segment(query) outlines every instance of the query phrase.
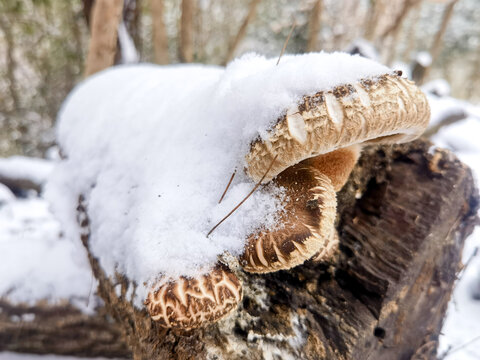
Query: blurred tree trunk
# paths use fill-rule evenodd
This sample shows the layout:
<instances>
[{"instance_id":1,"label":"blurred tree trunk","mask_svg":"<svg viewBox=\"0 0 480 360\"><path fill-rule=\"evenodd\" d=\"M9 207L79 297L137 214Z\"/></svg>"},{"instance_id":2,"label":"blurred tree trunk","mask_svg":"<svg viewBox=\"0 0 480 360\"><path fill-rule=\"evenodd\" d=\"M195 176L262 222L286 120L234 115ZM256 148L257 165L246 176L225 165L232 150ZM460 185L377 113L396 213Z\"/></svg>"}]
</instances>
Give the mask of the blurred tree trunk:
<instances>
[{"instance_id":1,"label":"blurred tree trunk","mask_svg":"<svg viewBox=\"0 0 480 360\"><path fill-rule=\"evenodd\" d=\"M182 0L181 9L180 39L179 40L179 57L181 62L189 63L193 61L193 48L194 26L194 20L196 8L196 0Z\"/></svg>"},{"instance_id":2,"label":"blurred tree trunk","mask_svg":"<svg viewBox=\"0 0 480 360\"><path fill-rule=\"evenodd\" d=\"M419 21L421 13L421 8L424 0L420 0L416 5L413 10L413 17L409 25L407 33L405 42L406 44L404 52L402 57L403 61L407 62L411 60L410 57L415 47L417 25Z\"/></svg>"},{"instance_id":3,"label":"blurred tree trunk","mask_svg":"<svg viewBox=\"0 0 480 360\"><path fill-rule=\"evenodd\" d=\"M308 37L307 41L306 52L318 51L318 38L321 26L321 16L322 12L323 0L317 0L315 3L311 13L308 25Z\"/></svg>"},{"instance_id":4,"label":"blurred tree trunk","mask_svg":"<svg viewBox=\"0 0 480 360\"><path fill-rule=\"evenodd\" d=\"M85 76L89 76L97 72L107 68L113 65L115 61L115 57L117 40L118 26L121 20L123 5L123 0L96 0L93 5L90 22L90 30L91 35L86 64L85 71Z\"/></svg>"},{"instance_id":5,"label":"blurred tree trunk","mask_svg":"<svg viewBox=\"0 0 480 360\"><path fill-rule=\"evenodd\" d=\"M151 10L152 14L153 32L153 42L155 61L158 64L169 64L168 45L168 41L167 32L164 20L164 0L150 0Z\"/></svg>"},{"instance_id":6,"label":"blurred tree trunk","mask_svg":"<svg viewBox=\"0 0 480 360\"><path fill-rule=\"evenodd\" d=\"M453 14L454 7L459 0L450 0L450 2L446 5L440 25L436 34L435 35L430 51L430 54L432 58L432 61L429 67L427 67L423 77L420 82L420 84L424 82L428 77L431 69L433 65L437 59L441 49L444 36L450 20Z\"/></svg>"},{"instance_id":7,"label":"blurred tree trunk","mask_svg":"<svg viewBox=\"0 0 480 360\"><path fill-rule=\"evenodd\" d=\"M123 12L123 20L128 31L128 32L132 39L136 49L139 53L141 52L142 42L140 31L141 9L142 0L125 0Z\"/></svg>"},{"instance_id":8,"label":"blurred tree trunk","mask_svg":"<svg viewBox=\"0 0 480 360\"><path fill-rule=\"evenodd\" d=\"M381 37L384 41L388 37L390 37L390 42L389 46L384 47L387 51L385 64L386 63L389 67L394 60L396 55L396 51L398 44L398 39L402 29L403 25L411 10L416 8L421 1L419 0L405 0L401 9L399 13L390 27L385 30Z\"/></svg>"},{"instance_id":9,"label":"blurred tree trunk","mask_svg":"<svg viewBox=\"0 0 480 360\"><path fill-rule=\"evenodd\" d=\"M338 221L340 247L335 259L328 263L308 262L291 270L259 275L240 273L244 289L244 298L237 311L225 319L206 328L188 331L167 330L152 321L144 309L140 310L133 305L131 294L135 294L135 285L119 275L116 279L108 278L89 249L89 231L82 231L82 240L87 250L92 270L99 282L98 292L117 325L105 323L105 314L98 313L89 318L61 316L52 319L48 327L42 316L48 307L28 311L38 315L26 325L12 320L12 314L24 314L16 307L0 303L0 350L68 353L61 344L70 339L68 354L83 355L94 349L96 355L111 356L125 351L125 341L132 350L134 359L199 359L212 358L260 360L268 357L321 360L338 359L352 360L415 359L435 359L438 338L457 273L461 268L461 253L465 239L478 223L477 215L479 199L470 170L447 151L439 149L431 151L431 144L423 140L403 145L366 148L345 187L338 194ZM88 214L80 198L77 216L84 230L88 229ZM82 336L72 339L71 334L88 334L88 341Z\"/></svg>"},{"instance_id":10,"label":"blurred tree trunk","mask_svg":"<svg viewBox=\"0 0 480 360\"><path fill-rule=\"evenodd\" d=\"M255 17L257 7L261 0L251 0L248 11L247 15L244 19L241 26L238 31L233 41L230 45L228 49L224 64L225 65L232 59L234 55L236 50L243 39L245 37L248 25Z\"/></svg>"},{"instance_id":11,"label":"blurred tree trunk","mask_svg":"<svg viewBox=\"0 0 480 360\"><path fill-rule=\"evenodd\" d=\"M384 13L386 5L384 0L370 0L370 9L368 13L367 21L365 27L365 31L364 35L365 39L371 42L374 42L376 36L377 28L381 15Z\"/></svg>"},{"instance_id":12,"label":"blurred tree trunk","mask_svg":"<svg viewBox=\"0 0 480 360\"><path fill-rule=\"evenodd\" d=\"M11 26L4 18L4 14L0 14L0 29L3 33L5 38L6 48L5 58L7 71L7 80L8 78L10 96L12 101L12 107L9 111L14 111L20 109L20 104L19 97L17 91L17 85L15 76L16 62L14 56L14 50L15 44Z\"/></svg>"}]
</instances>

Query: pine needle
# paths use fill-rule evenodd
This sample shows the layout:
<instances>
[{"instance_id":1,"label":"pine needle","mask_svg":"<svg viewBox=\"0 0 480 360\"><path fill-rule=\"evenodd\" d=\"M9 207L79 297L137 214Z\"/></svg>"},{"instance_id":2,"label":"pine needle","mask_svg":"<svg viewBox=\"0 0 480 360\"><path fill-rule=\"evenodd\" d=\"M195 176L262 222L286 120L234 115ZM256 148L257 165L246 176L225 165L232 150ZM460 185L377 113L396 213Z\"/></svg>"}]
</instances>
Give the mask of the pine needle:
<instances>
[{"instance_id":1,"label":"pine needle","mask_svg":"<svg viewBox=\"0 0 480 360\"><path fill-rule=\"evenodd\" d=\"M296 24L295 19L294 21L291 28L286 40L284 44L281 52L277 62L276 64L278 67L279 62L285 51L288 43L293 32L296 26Z\"/></svg>"},{"instance_id":2,"label":"pine needle","mask_svg":"<svg viewBox=\"0 0 480 360\"><path fill-rule=\"evenodd\" d=\"M231 184L236 173L236 170L235 170L232 175L222 195L218 203L220 204L221 203L229 188Z\"/></svg>"},{"instance_id":3,"label":"pine needle","mask_svg":"<svg viewBox=\"0 0 480 360\"><path fill-rule=\"evenodd\" d=\"M207 237L221 224L239 208L256 190L261 184L264 179L272 167L278 155L276 155L271 162L268 168L262 177L257 183L247 196L238 204L221 220L208 232Z\"/></svg>"}]
</instances>

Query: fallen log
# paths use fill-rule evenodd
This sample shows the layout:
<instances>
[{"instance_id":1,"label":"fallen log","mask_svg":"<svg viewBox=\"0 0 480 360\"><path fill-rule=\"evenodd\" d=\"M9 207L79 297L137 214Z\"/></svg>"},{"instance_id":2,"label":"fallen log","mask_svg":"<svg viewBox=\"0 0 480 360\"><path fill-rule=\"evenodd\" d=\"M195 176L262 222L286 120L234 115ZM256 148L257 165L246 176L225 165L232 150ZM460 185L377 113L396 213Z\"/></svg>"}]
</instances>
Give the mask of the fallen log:
<instances>
[{"instance_id":1,"label":"fallen log","mask_svg":"<svg viewBox=\"0 0 480 360\"><path fill-rule=\"evenodd\" d=\"M338 195L337 227L340 239L340 249L331 263L308 262L291 270L262 275L253 275L239 272L244 288L244 296L237 312L213 325L192 331L166 330L150 319L145 310L135 308L131 301L135 286L120 276L115 279L108 279L95 258L88 252L92 269L99 282L98 293L105 302L105 307L116 322L103 330L110 334L124 333L125 337L114 336L113 348L124 349L124 338L136 359L281 359L434 359L444 316L461 262L461 253L464 241L478 223L477 214L479 199L470 170L446 150L436 149L432 151L430 142L417 141L405 145L374 147L365 150L347 184ZM10 346L5 345L5 336L0 337L0 350L40 352L29 345L28 337L9 338ZM108 320L99 314L85 321L83 331L95 334L96 327ZM62 353L53 345L61 339L53 331L45 336L45 352ZM106 350L89 353L80 346L70 351L72 355L120 356ZM0 333L16 331L14 323L3 320L0 324ZM35 319L29 323L41 333L42 319ZM79 204L79 220L85 224L89 221ZM0 304L1 314L12 312ZM88 251L88 233L82 239ZM60 315L57 331L62 331Z\"/></svg>"}]
</instances>

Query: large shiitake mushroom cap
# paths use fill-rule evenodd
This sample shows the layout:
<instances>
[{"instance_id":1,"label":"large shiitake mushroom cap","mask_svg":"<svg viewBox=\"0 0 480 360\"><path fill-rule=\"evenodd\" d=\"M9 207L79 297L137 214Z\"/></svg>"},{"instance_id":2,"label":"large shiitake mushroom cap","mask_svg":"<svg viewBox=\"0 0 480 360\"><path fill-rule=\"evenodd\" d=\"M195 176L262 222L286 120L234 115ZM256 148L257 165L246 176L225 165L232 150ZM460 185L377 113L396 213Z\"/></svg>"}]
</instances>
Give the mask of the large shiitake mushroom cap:
<instances>
[{"instance_id":1,"label":"large shiitake mushroom cap","mask_svg":"<svg viewBox=\"0 0 480 360\"><path fill-rule=\"evenodd\" d=\"M168 328L189 329L200 327L216 321L223 317L236 308L242 297L242 287L240 281L232 271L222 264L218 264L215 268L208 273L194 278L181 277L173 281L168 282L148 294L145 304L151 317L161 325Z\"/></svg>"},{"instance_id":2,"label":"large shiitake mushroom cap","mask_svg":"<svg viewBox=\"0 0 480 360\"><path fill-rule=\"evenodd\" d=\"M247 272L263 273L286 269L299 265L316 254L321 252L327 256L335 249L334 242L327 241L334 238L331 233L335 231L333 226L336 214L336 197L334 188L329 178L313 167L301 163L282 172L274 181L277 185L285 188L287 198L279 223L281 227L275 230L266 230L251 236L247 241L244 252L240 259L240 263Z\"/></svg>"},{"instance_id":3,"label":"large shiitake mushroom cap","mask_svg":"<svg viewBox=\"0 0 480 360\"><path fill-rule=\"evenodd\" d=\"M430 110L426 97L412 82L395 74L387 74L374 79L363 80L358 83L340 86L330 91L323 91L311 96L305 96L302 103L288 111L273 128L268 139L259 140L254 143L246 157L248 175L255 181L260 180L274 157L279 155L263 182L267 182L287 168L309 158L355 144L396 143L408 142L420 136L428 125Z\"/></svg>"}]
</instances>

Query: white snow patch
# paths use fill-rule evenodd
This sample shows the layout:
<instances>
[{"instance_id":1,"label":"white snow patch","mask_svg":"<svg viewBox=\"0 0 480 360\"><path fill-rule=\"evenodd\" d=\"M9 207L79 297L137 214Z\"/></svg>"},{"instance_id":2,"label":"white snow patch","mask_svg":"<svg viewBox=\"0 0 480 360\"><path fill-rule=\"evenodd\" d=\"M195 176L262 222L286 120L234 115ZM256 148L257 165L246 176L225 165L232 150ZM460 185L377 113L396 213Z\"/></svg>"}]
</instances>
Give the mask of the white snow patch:
<instances>
[{"instance_id":1,"label":"white snow patch","mask_svg":"<svg viewBox=\"0 0 480 360\"><path fill-rule=\"evenodd\" d=\"M50 161L37 158L32 158L20 156L14 156L7 158L0 158L0 177L23 179L30 179L33 183L41 185L45 183L54 166L54 164Z\"/></svg>"},{"instance_id":2,"label":"white snow patch","mask_svg":"<svg viewBox=\"0 0 480 360\"><path fill-rule=\"evenodd\" d=\"M358 54L362 56L375 61L379 61L379 54L375 47L372 43L367 40L363 38L356 38L345 50L346 52L352 54Z\"/></svg>"},{"instance_id":3,"label":"white snow patch","mask_svg":"<svg viewBox=\"0 0 480 360\"><path fill-rule=\"evenodd\" d=\"M461 275L455 287L448 309L446 318L441 333L438 352L441 356L447 351L446 360L476 360L480 358L480 301L473 296L480 287L480 255L473 256L475 249L480 247L480 230L478 227L466 241L462 259L464 264L469 262L468 266ZM465 163L472 169L478 185L480 177L480 143L477 138L480 133L480 107L472 105L462 101L446 97L441 99L435 97L436 101L429 101L432 108L432 114L439 114L443 111L447 112L454 106L465 109L469 117L464 120L442 128L432 139L438 146L449 148Z\"/></svg>"},{"instance_id":4,"label":"white snow patch","mask_svg":"<svg viewBox=\"0 0 480 360\"><path fill-rule=\"evenodd\" d=\"M63 222L68 236L79 239L75 210L79 194L85 194L91 222L91 249L109 275L118 270L139 284L156 281L159 276L172 277L197 275L209 269L224 251L239 255L249 234L262 227L272 228L277 224L275 215L281 208L282 191L271 186L258 191L207 239L206 233L251 190L254 184L243 174L244 158L253 139L259 135L264 136L277 118L296 105L303 96L391 72L388 68L367 59L342 53L315 53L297 56L284 56L279 65L275 65L277 60L251 54L234 61L226 68L195 65L171 66L138 65L112 68L91 77L76 88L66 101L59 116L58 141L67 159L56 168L47 187L47 197L52 201L54 211ZM235 168L238 173L222 204L217 202ZM140 305L148 288L139 289L137 300Z\"/></svg>"},{"instance_id":5,"label":"white snow patch","mask_svg":"<svg viewBox=\"0 0 480 360\"><path fill-rule=\"evenodd\" d=\"M1 183L0 184L0 206L8 202L15 200L15 196L9 188Z\"/></svg>"},{"instance_id":6,"label":"white snow patch","mask_svg":"<svg viewBox=\"0 0 480 360\"><path fill-rule=\"evenodd\" d=\"M425 51L420 51L422 52L417 53L415 57L415 59L418 63L424 67L428 67L430 66L432 62L432 59L431 54Z\"/></svg>"},{"instance_id":7,"label":"white snow patch","mask_svg":"<svg viewBox=\"0 0 480 360\"><path fill-rule=\"evenodd\" d=\"M139 60L139 55L135 47L133 40L129 34L124 22L122 21L118 27L118 37L120 45L121 57L121 62L124 64L128 64L137 63Z\"/></svg>"},{"instance_id":8,"label":"white snow patch","mask_svg":"<svg viewBox=\"0 0 480 360\"><path fill-rule=\"evenodd\" d=\"M70 299L81 309L87 310L86 305L92 283L91 271L88 265L85 252L79 245L60 237L60 225L48 210L48 204L40 198L14 200L0 206L0 297L5 297L10 301L15 303L20 302L32 304L40 300L46 300L53 302L62 299Z\"/></svg>"},{"instance_id":9,"label":"white snow patch","mask_svg":"<svg viewBox=\"0 0 480 360\"><path fill-rule=\"evenodd\" d=\"M427 83L422 86L422 90L427 93L433 94L439 97L444 97L449 96L451 92L451 88L448 82L444 79L436 79Z\"/></svg>"}]
</instances>

